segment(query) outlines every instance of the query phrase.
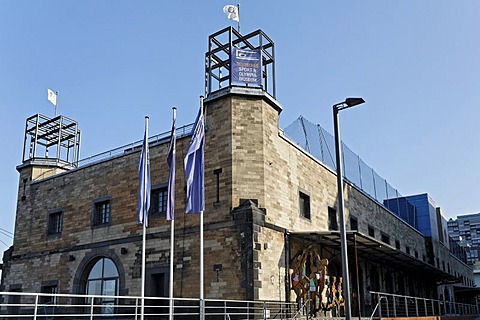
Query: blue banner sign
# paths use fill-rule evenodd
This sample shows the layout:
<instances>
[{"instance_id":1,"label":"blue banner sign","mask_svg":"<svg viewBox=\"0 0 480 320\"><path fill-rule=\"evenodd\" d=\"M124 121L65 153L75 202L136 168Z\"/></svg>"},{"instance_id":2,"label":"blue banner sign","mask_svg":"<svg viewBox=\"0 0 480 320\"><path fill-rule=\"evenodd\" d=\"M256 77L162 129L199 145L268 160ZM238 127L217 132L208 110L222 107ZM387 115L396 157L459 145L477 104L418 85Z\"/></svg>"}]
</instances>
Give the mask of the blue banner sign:
<instances>
[{"instance_id":1,"label":"blue banner sign","mask_svg":"<svg viewBox=\"0 0 480 320\"><path fill-rule=\"evenodd\" d=\"M230 75L233 82L252 83L258 85L262 85L262 76L261 65L262 67L261 54L260 49L253 50L245 49L232 48L231 62L231 66Z\"/></svg>"}]
</instances>

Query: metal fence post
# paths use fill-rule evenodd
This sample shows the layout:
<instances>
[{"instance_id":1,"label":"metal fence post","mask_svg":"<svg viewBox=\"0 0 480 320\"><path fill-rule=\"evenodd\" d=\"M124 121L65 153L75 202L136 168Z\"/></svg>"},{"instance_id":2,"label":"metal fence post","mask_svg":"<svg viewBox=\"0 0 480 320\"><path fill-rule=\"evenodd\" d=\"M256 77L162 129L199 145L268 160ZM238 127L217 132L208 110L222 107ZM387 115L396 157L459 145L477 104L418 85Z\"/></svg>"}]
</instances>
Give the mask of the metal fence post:
<instances>
[{"instance_id":1,"label":"metal fence post","mask_svg":"<svg viewBox=\"0 0 480 320\"><path fill-rule=\"evenodd\" d=\"M377 293L377 298L379 306L379 315L381 319L382 316L382 308L381 301L381 297L379 293Z\"/></svg>"},{"instance_id":2,"label":"metal fence post","mask_svg":"<svg viewBox=\"0 0 480 320\"><path fill-rule=\"evenodd\" d=\"M408 300L406 296L405 298L405 303L406 317L410 316L409 315L408 304Z\"/></svg>"},{"instance_id":3,"label":"metal fence post","mask_svg":"<svg viewBox=\"0 0 480 320\"><path fill-rule=\"evenodd\" d=\"M385 301L386 299L386 306L387 316L390 316L389 303L388 297L386 297Z\"/></svg>"},{"instance_id":4,"label":"metal fence post","mask_svg":"<svg viewBox=\"0 0 480 320\"><path fill-rule=\"evenodd\" d=\"M418 299L416 298L414 298L415 304L416 314L417 318L419 316L418 303Z\"/></svg>"},{"instance_id":5,"label":"metal fence post","mask_svg":"<svg viewBox=\"0 0 480 320\"><path fill-rule=\"evenodd\" d=\"M91 296L91 301L90 316L90 320L93 320L94 302L94 299L96 298L92 297Z\"/></svg>"},{"instance_id":6,"label":"metal fence post","mask_svg":"<svg viewBox=\"0 0 480 320\"><path fill-rule=\"evenodd\" d=\"M38 293L35 297L35 303L34 316L34 320L36 320L37 316L38 302Z\"/></svg>"},{"instance_id":7,"label":"metal fence post","mask_svg":"<svg viewBox=\"0 0 480 320\"><path fill-rule=\"evenodd\" d=\"M224 302L224 320L226 320L227 314L227 304L225 300Z\"/></svg>"},{"instance_id":8,"label":"metal fence post","mask_svg":"<svg viewBox=\"0 0 480 320\"><path fill-rule=\"evenodd\" d=\"M392 296L393 300L393 316L395 317L397 316L396 309L396 297L394 296Z\"/></svg>"}]
</instances>

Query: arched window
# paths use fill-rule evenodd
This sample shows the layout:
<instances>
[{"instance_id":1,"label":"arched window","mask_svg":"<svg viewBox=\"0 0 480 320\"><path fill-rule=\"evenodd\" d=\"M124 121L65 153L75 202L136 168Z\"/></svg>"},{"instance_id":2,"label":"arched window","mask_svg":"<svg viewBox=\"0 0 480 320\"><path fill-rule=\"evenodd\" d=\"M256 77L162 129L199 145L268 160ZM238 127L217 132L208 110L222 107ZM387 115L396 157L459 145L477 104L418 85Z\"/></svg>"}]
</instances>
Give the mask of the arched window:
<instances>
[{"instance_id":1,"label":"arched window","mask_svg":"<svg viewBox=\"0 0 480 320\"><path fill-rule=\"evenodd\" d=\"M85 294L90 295L95 295L118 296L119 286L119 274L117 268L111 259L104 257L99 259L94 263L85 280ZM103 305L114 305L116 299L110 298L102 298L100 301L96 300L95 304L100 303ZM92 300L88 299L89 303Z\"/></svg>"}]
</instances>

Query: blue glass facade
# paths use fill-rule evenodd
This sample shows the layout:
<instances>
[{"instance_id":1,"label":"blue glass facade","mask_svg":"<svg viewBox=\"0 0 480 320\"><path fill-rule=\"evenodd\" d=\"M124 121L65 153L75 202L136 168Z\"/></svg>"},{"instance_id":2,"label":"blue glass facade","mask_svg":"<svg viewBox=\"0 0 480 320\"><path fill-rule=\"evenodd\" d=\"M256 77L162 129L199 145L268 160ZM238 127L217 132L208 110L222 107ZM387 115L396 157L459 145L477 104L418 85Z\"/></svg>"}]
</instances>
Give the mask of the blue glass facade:
<instances>
[{"instance_id":1,"label":"blue glass facade","mask_svg":"<svg viewBox=\"0 0 480 320\"><path fill-rule=\"evenodd\" d=\"M384 205L398 216L425 236L434 238L434 239L439 240L437 215L434 200L426 193L422 194L384 200Z\"/></svg>"}]
</instances>

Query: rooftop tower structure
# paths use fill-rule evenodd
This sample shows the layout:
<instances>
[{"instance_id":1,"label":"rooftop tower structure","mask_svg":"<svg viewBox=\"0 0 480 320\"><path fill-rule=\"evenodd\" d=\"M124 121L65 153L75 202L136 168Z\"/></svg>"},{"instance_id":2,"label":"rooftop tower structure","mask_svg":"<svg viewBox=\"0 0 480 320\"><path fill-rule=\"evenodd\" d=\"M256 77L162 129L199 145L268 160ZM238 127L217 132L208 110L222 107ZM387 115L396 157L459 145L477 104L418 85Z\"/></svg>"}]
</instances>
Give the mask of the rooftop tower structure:
<instances>
[{"instance_id":1,"label":"rooftop tower structure","mask_svg":"<svg viewBox=\"0 0 480 320\"><path fill-rule=\"evenodd\" d=\"M35 180L53 175L77 167L80 153L80 139L81 133L78 127L78 122L61 115L51 118L40 114L36 114L26 119L22 164L17 167L19 171L26 167L33 167L31 179Z\"/></svg>"}]
</instances>

